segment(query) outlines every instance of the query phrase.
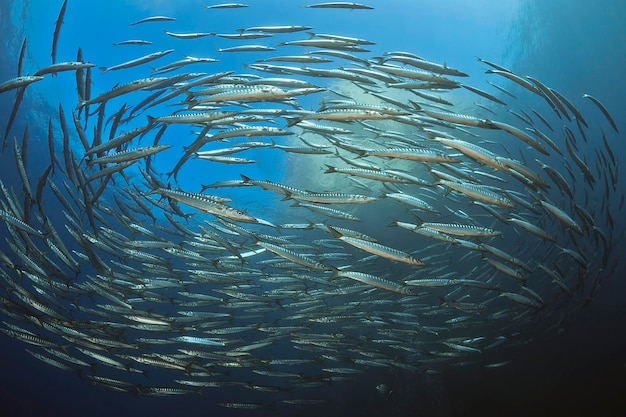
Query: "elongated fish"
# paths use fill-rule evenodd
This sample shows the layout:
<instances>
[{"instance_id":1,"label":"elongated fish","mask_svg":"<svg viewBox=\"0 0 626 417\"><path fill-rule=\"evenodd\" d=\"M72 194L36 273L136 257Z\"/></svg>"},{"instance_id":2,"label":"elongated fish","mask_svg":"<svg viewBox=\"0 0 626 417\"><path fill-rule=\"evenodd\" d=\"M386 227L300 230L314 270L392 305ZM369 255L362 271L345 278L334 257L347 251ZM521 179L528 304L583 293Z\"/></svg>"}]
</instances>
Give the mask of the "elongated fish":
<instances>
[{"instance_id":1,"label":"elongated fish","mask_svg":"<svg viewBox=\"0 0 626 417\"><path fill-rule=\"evenodd\" d=\"M370 10L375 8L362 4L355 3L351 2L326 2L324 3L320 3L302 6L302 7L306 8L337 9L348 9L355 10L359 9L362 10Z\"/></svg>"},{"instance_id":2,"label":"elongated fish","mask_svg":"<svg viewBox=\"0 0 626 417\"><path fill-rule=\"evenodd\" d=\"M35 82L40 81L45 78L41 76L20 76L22 77L17 77L6 81L0 84L0 93L14 89L26 86Z\"/></svg>"},{"instance_id":3,"label":"elongated fish","mask_svg":"<svg viewBox=\"0 0 626 417\"><path fill-rule=\"evenodd\" d=\"M175 21L176 19L171 17L165 16L152 16L130 23L130 26L134 26L140 24L152 22L166 22Z\"/></svg>"},{"instance_id":4,"label":"elongated fish","mask_svg":"<svg viewBox=\"0 0 626 417\"><path fill-rule=\"evenodd\" d=\"M369 274L358 272L357 271L341 270L335 268L330 279L333 280L340 278L347 278L378 288L389 291L406 295L414 295L413 290L405 286L383 278Z\"/></svg>"},{"instance_id":5,"label":"elongated fish","mask_svg":"<svg viewBox=\"0 0 626 417\"><path fill-rule=\"evenodd\" d=\"M55 64L56 60L56 55L58 42L60 31L64 21L64 17L66 10L67 4L67 0L64 0L61 6L57 19L55 23L55 27L52 40L52 53L51 51L52 64Z\"/></svg>"},{"instance_id":6,"label":"elongated fish","mask_svg":"<svg viewBox=\"0 0 626 417\"><path fill-rule=\"evenodd\" d=\"M601 111L606 118L607 120L616 132L619 133L619 131L615 122L612 117L608 111L600 101L596 98L588 94L583 94L582 97L587 98L593 102Z\"/></svg>"},{"instance_id":7,"label":"elongated fish","mask_svg":"<svg viewBox=\"0 0 626 417\"><path fill-rule=\"evenodd\" d=\"M170 49L149 54L114 66L108 67L101 67L102 74L111 71L119 70L136 66L153 61L174 52L174 49Z\"/></svg>"}]
</instances>

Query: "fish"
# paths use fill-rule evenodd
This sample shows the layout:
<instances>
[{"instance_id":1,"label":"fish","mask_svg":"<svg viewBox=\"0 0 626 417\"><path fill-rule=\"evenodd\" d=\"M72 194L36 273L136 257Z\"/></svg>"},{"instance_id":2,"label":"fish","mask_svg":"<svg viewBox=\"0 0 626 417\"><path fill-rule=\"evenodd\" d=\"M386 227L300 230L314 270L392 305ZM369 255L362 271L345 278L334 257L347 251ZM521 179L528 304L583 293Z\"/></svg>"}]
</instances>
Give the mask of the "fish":
<instances>
[{"instance_id":1,"label":"fish","mask_svg":"<svg viewBox=\"0 0 626 417\"><path fill-rule=\"evenodd\" d=\"M155 146L147 146L138 148L128 149L103 156L86 161L88 165L126 162L133 160L150 156L170 148L172 145L157 145Z\"/></svg>"},{"instance_id":2,"label":"fish","mask_svg":"<svg viewBox=\"0 0 626 417\"><path fill-rule=\"evenodd\" d=\"M380 256L387 259L416 266L423 266L425 263L405 252L374 242L370 239L362 239L343 235L337 230L329 226L328 228L334 236L340 240L367 252Z\"/></svg>"},{"instance_id":3,"label":"fish","mask_svg":"<svg viewBox=\"0 0 626 417\"><path fill-rule=\"evenodd\" d=\"M62 71L76 71L96 66L95 64L80 62L63 62L61 63L57 63L41 69L34 73L33 76L41 76L47 74L55 74Z\"/></svg>"},{"instance_id":4,"label":"fish","mask_svg":"<svg viewBox=\"0 0 626 417\"><path fill-rule=\"evenodd\" d=\"M25 87L21 87L17 91L11 113L8 120L4 135L2 147L3 151L8 145L8 136L16 117L24 96L25 91Z\"/></svg>"},{"instance_id":5,"label":"fish","mask_svg":"<svg viewBox=\"0 0 626 417\"><path fill-rule=\"evenodd\" d=\"M17 70L17 77L18 77L22 76L23 66L27 43L27 39L26 36L22 42L22 45L20 49L20 54L18 59Z\"/></svg>"},{"instance_id":6,"label":"fish","mask_svg":"<svg viewBox=\"0 0 626 417\"><path fill-rule=\"evenodd\" d=\"M135 80L128 83L119 85L108 91L94 98L89 98L90 94L84 94L87 100L79 102L76 108L81 109L84 107L99 103L104 103L113 98L148 87L164 80L164 78L155 77L157 78L147 78Z\"/></svg>"},{"instance_id":7,"label":"fish","mask_svg":"<svg viewBox=\"0 0 626 417\"><path fill-rule=\"evenodd\" d=\"M609 123L616 132L619 133L619 131L616 124L614 120L608 111L599 100L592 96L588 94L583 94L582 97L591 100L601 111L606 118Z\"/></svg>"},{"instance_id":8,"label":"fish","mask_svg":"<svg viewBox=\"0 0 626 417\"><path fill-rule=\"evenodd\" d=\"M459 182L444 180L439 180L438 183L467 196L479 201L496 206L506 208L515 208L514 203L509 198L501 196L482 186L464 182Z\"/></svg>"},{"instance_id":9,"label":"fish","mask_svg":"<svg viewBox=\"0 0 626 417\"><path fill-rule=\"evenodd\" d=\"M76 81L77 95L79 101L84 101L86 93L86 81L85 70L82 68L78 68L75 73ZM75 62L83 63L82 49L79 47L77 51L77 56ZM91 68L87 65L87 69Z\"/></svg>"},{"instance_id":10,"label":"fish","mask_svg":"<svg viewBox=\"0 0 626 417\"><path fill-rule=\"evenodd\" d=\"M213 5L203 6L204 9L225 9L244 8L249 7L248 5L240 3L223 3L221 4L217 4Z\"/></svg>"},{"instance_id":11,"label":"fish","mask_svg":"<svg viewBox=\"0 0 626 417\"><path fill-rule=\"evenodd\" d=\"M273 226L273 224L264 220L252 217L239 210L222 203L218 200L202 195L190 193L182 191L159 188L151 193L157 193L205 212L211 213L215 215L229 219L243 222L264 224L269 226Z\"/></svg>"},{"instance_id":12,"label":"fish","mask_svg":"<svg viewBox=\"0 0 626 417\"><path fill-rule=\"evenodd\" d=\"M299 201L303 201L321 204L363 204L378 200L378 198L357 194L333 193L308 193L310 192L296 194L292 194L287 191L285 199L294 199Z\"/></svg>"},{"instance_id":13,"label":"fish","mask_svg":"<svg viewBox=\"0 0 626 417\"><path fill-rule=\"evenodd\" d=\"M406 78L412 80L416 80L428 82L438 83L442 85L448 85L456 87L459 85L456 82L440 75L437 75L430 72L420 70L416 70L389 64L384 65L372 64L371 68L390 74Z\"/></svg>"},{"instance_id":14,"label":"fish","mask_svg":"<svg viewBox=\"0 0 626 417\"><path fill-rule=\"evenodd\" d=\"M130 26L134 26L140 24L152 22L168 22L175 21L176 19L172 17L166 16L152 16L130 23Z\"/></svg>"},{"instance_id":15,"label":"fish","mask_svg":"<svg viewBox=\"0 0 626 417\"><path fill-rule=\"evenodd\" d=\"M163 33L174 38L181 39L198 39L203 38L209 36L214 36L215 34L214 33L206 32L184 33L176 33L163 30Z\"/></svg>"},{"instance_id":16,"label":"fish","mask_svg":"<svg viewBox=\"0 0 626 417\"><path fill-rule=\"evenodd\" d=\"M280 25L276 26L258 26L250 27L243 30L246 32L256 32L279 33L290 33L310 30L314 28L310 26L296 25Z\"/></svg>"},{"instance_id":17,"label":"fish","mask_svg":"<svg viewBox=\"0 0 626 417\"><path fill-rule=\"evenodd\" d=\"M335 268L331 277L331 281L340 278L348 278L371 286L377 288L405 295L414 295L413 290L405 286L383 278L369 274L358 272L357 271L341 270Z\"/></svg>"},{"instance_id":18,"label":"fish","mask_svg":"<svg viewBox=\"0 0 626 417\"><path fill-rule=\"evenodd\" d=\"M265 408L272 409L273 407L273 403L254 403L232 402L220 402L216 404L222 407L228 408L239 409L249 410L254 409L261 409Z\"/></svg>"},{"instance_id":19,"label":"fish","mask_svg":"<svg viewBox=\"0 0 626 417\"><path fill-rule=\"evenodd\" d=\"M136 137L141 135L148 131L152 127L149 123L148 125L138 127L120 135L110 139L110 140L99 145L93 146L86 150L83 157L88 157L92 155L101 153L121 146L132 140Z\"/></svg>"},{"instance_id":20,"label":"fish","mask_svg":"<svg viewBox=\"0 0 626 417\"><path fill-rule=\"evenodd\" d=\"M502 105L506 105L506 102L503 101L489 93L471 86L463 84L460 86L480 96L488 99L489 100Z\"/></svg>"},{"instance_id":21,"label":"fish","mask_svg":"<svg viewBox=\"0 0 626 417\"><path fill-rule=\"evenodd\" d=\"M120 64L109 67L100 67L102 73L105 73L111 71L119 70L136 66L153 61L174 52L173 48L167 50L161 51L149 54Z\"/></svg>"},{"instance_id":22,"label":"fish","mask_svg":"<svg viewBox=\"0 0 626 417\"><path fill-rule=\"evenodd\" d=\"M438 74L455 76L466 77L468 76L468 74L444 64L435 63L416 56L409 56L405 54L397 54L389 53L385 54L384 61L394 61L403 63L426 71L430 71Z\"/></svg>"},{"instance_id":23,"label":"fish","mask_svg":"<svg viewBox=\"0 0 626 417\"><path fill-rule=\"evenodd\" d=\"M393 392L393 390L389 389L389 387L385 384L381 384L383 383L376 385L376 389L380 394L387 395L391 395Z\"/></svg>"},{"instance_id":24,"label":"fish","mask_svg":"<svg viewBox=\"0 0 626 417\"><path fill-rule=\"evenodd\" d=\"M272 33L256 32L247 32L243 29L239 29L237 34L215 34L215 36L226 39L244 40L259 39L271 37L274 35Z\"/></svg>"},{"instance_id":25,"label":"fish","mask_svg":"<svg viewBox=\"0 0 626 417\"><path fill-rule=\"evenodd\" d=\"M178 69L183 67L187 65L198 63L207 63L218 62L218 60L211 58L199 58L190 56L186 56L184 59L173 62L160 67L153 70L153 74L160 74ZM190 75L189 73L184 76ZM196 74L192 74L195 76ZM201 74L197 74L199 76ZM171 83L174 84L175 82Z\"/></svg>"},{"instance_id":26,"label":"fish","mask_svg":"<svg viewBox=\"0 0 626 417\"><path fill-rule=\"evenodd\" d=\"M306 25L316 19L314 9L367 9L358 3L331 2L282 7L302 14L302 25L261 26L255 10L237 2L207 5L225 25L217 35L224 58L217 71L191 72L190 65L216 63L216 58L195 56L192 39L214 35L179 19L176 32L157 27L158 37L115 42L122 35L101 30L98 44L120 53L119 45L153 45L160 51L107 68L113 75L90 71L102 61L84 62L96 45L84 37L74 62L31 63L40 76L24 75L25 35L15 77L0 84L0 93L17 92L9 127L15 117L26 129L2 155L6 164L0 179L0 227L4 245L0 255L0 331L28 350L37 365L74 372L91 385L136 396L196 395L210 388L227 388L230 397L209 400L233 410L324 406L341 383L373 370L432 373L477 362L492 368L508 363L507 353L559 328L562 321L588 304L619 265L624 203L618 132L608 116L593 118L594 106L581 105L590 97L567 97L542 82L538 74L523 75L482 58L488 74L478 75L421 57L412 51L390 50L377 56L366 49L392 45ZM59 110L41 117L17 111L24 90ZM48 156L33 142L40 119L48 123ZM386 383L369 387L387 398L393 391ZM174 17L154 16L132 23L171 22ZM241 13L246 14L247 29L234 27ZM157 59L168 54L179 56L158 67ZM357 25L368 13L349 12ZM483 361L496 348L502 359ZM56 34L59 51L65 50L64 39ZM119 83L110 89L105 81L113 76ZM72 124L64 116L73 105Z\"/></svg>"},{"instance_id":27,"label":"fish","mask_svg":"<svg viewBox=\"0 0 626 417\"><path fill-rule=\"evenodd\" d=\"M471 225L453 223L419 222L420 227L438 231L439 232L451 235L469 237L490 237L502 235L502 232L489 228Z\"/></svg>"},{"instance_id":28,"label":"fish","mask_svg":"<svg viewBox=\"0 0 626 417\"><path fill-rule=\"evenodd\" d=\"M243 45L239 46L225 48L218 48L216 52L228 52L226 53L233 52L266 52L275 51L276 49L272 47L264 45Z\"/></svg>"},{"instance_id":29,"label":"fish","mask_svg":"<svg viewBox=\"0 0 626 417\"><path fill-rule=\"evenodd\" d=\"M112 44L113 46L130 45L151 45L153 42L145 40L137 39L128 39L130 40L121 41L113 43Z\"/></svg>"},{"instance_id":30,"label":"fish","mask_svg":"<svg viewBox=\"0 0 626 417\"><path fill-rule=\"evenodd\" d=\"M59 37L61 28L64 22L64 18L66 10L67 4L67 0L64 0L59 11L57 19L55 23L55 27L52 39L52 53L51 51L52 64L54 65L56 61L56 56Z\"/></svg>"},{"instance_id":31,"label":"fish","mask_svg":"<svg viewBox=\"0 0 626 417\"><path fill-rule=\"evenodd\" d=\"M543 200L538 200L537 203L538 204L553 215L567 228L577 233L582 234L583 232L582 228L578 225L576 221L563 210L562 209L547 201Z\"/></svg>"},{"instance_id":32,"label":"fish","mask_svg":"<svg viewBox=\"0 0 626 417\"><path fill-rule=\"evenodd\" d=\"M294 252L289 249L268 242L258 241L257 244L268 251L273 253L278 256L309 269L324 271L328 270L329 268L323 264L314 260L308 258L296 252Z\"/></svg>"},{"instance_id":33,"label":"fish","mask_svg":"<svg viewBox=\"0 0 626 417\"><path fill-rule=\"evenodd\" d=\"M0 84L0 93L2 93L14 89L21 88L33 83L43 80L45 78L42 76L20 76L22 77L17 77L6 81Z\"/></svg>"},{"instance_id":34,"label":"fish","mask_svg":"<svg viewBox=\"0 0 626 417\"><path fill-rule=\"evenodd\" d=\"M320 3L302 6L301 7L307 8L311 8L334 9L367 10L371 10L375 8L362 4L350 2L326 2L324 3Z\"/></svg>"},{"instance_id":35,"label":"fish","mask_svg":"<svg viewBox=\"0 0 626 417\"><path fill-rule=\"evenodd\" d=\"M428 162L457 163L461 161L441 152L434 151L430 149L416 148L387 148L385 149L369 149L362 152L361 156L377 156L423 162Z\"/></svg>"}]
</instances>

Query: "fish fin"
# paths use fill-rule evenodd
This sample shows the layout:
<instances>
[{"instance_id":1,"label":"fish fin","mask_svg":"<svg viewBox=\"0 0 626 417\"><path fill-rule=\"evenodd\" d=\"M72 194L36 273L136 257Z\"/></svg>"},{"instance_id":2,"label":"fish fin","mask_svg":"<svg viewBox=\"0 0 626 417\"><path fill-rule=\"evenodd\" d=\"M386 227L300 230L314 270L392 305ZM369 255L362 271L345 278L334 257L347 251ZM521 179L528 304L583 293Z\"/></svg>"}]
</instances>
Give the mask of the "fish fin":
<instances>
[{"instance_id":1,"label":"fish fin","mask_svg":"<svg viewBox=\"0 0 626 417\"><path fill-rule=\"evenodd\" d=\"M285 117L287 116L283 117L287 119L287 127L291 127L299 123L303 120L301 117Z\"/></svg>"},{"instance_id":2,"label":"fish fin","mask_svg":"<svg viewBox=\"0 0 626 417\"><path fill-rule=\"evenodd\" d=\"M330 225L326 225L327 228L335 238L339 238L343 236L341 233L331 226Z\"/></svg>"},{"instance_id":3,"label":"fish fin","mask_svg":"<svg viewBox=\"0 0 626 417\"><path fill-rule=\"evenodd\" d=\"M333 281L339 278L339 275L340 269L336 267L332 266L330 266L332 273L331 278L330 276L329 281Z\"/></svg>"},{"instance_id":4,"label":"fish fin","mask_svg":"<svg viewBox=\"0 0 626 417\"><path fill-rule=\"evenodd\" d=\"M409 101L413 106L415 111L422 111L422 107L416 102L412 100L409 100Z\"/></svg>"}]
</instances>

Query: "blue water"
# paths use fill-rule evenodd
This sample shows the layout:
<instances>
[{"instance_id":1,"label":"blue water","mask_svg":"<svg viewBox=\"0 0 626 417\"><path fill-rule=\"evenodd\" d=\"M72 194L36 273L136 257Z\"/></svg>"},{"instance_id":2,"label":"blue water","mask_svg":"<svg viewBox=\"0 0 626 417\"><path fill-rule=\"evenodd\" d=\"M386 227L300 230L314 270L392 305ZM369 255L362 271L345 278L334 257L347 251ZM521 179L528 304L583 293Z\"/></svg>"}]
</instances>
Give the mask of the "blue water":
<instances>
[{"instance_id":1,"label":"blue water","mask_svg":"<svg viewBox=\"0 0 626 417\"><path fill-rule=\"evenodd\" d=\"M195 40L174 39L162 33L163 29L173 32L202 32L233 33L236 28L265 25L309 25L315 32L363 38L376 42L368 56L376 56L388 51L408 51L469 73L472 86L486 88L485 65L476 60L477 56L538 79L577 102L616 141L620 140L593 105L580 99L582 92L598 97L612 113L621 132L626 131L623 101L626 91L622 73L626 65L626 4L618 0L603 0L588 4L563 0L445 1L403 1L367 0L374 10L320 10L300 8L312 1L250 0L248 9L205 10L200 7L207 2L193 0L93 1L69 0L59 40L56 62L74 60L78 46L82 48L84 60L106 68L148 53L174 48L170 57L134 68L100 75L95 67L92 97L122 83L151 75L149 69L189 55L216 58L221 62L191 66L190 70L210 73L231 70L246 73L242 63L264 58L265 54L219 54L216 49L247 43L274 44L282 40L304 38L293 34L246 42L209 37ZM623 267L609 278L589 307L577 312L561 334L543 336L516 351L511 367L489 370L469 366L443 370L438 374L410 374L376 371L323 392L334 401L323 413L330 415L446 416L477 415L625 415L626 405L618 395L626 390L623 323L625 317ZM89 385L72 374L45 365L24 351L24 345L3 335L0 380L0 416L97 416L260 415L267 412L221 409L212 405L224 392L205 390L204 397L135 398ZM15 77L19 48L25 35L28 39L23 74L31 74L49 63L54 23L62 1L7 0L0 3L0 81ZM48 164L47 120L58 117L57 103L63 103L67 116L76 103L73 71L39 82L36 89L28 89L11 134L20 137L25 125L29 126L31 150L41 148L28 162L34 166ZM225 166L224 171L205 173L201 161L192 161L181 170L180 185L197 184L197 173L211 177L206 182L237 178L242 168ZM289 162L277 152L276 159L266 158L245 171L248 176L280 182L288 172L275 168ZM261 216L268 192L245 193L234 190L238 202ZM0 125L2 133L13 103L13 93L0 95ZM176 21L128 26L131 22L153 15L175 16ZM110 46L126 39L145 39L155 43L147 46ZM396 389L391 396L378 395L374 387L383 381ZM0 179L10 178L15 167L4 163L0 168ZM158 160L162 166L173 166L177 153L171 153ZM254 392L238 401L263 401L263 395ZM298 408L298 415L319 415L317 409ZM614 151L624 160L626 147L617 145ZM145 123L143 115L128 129ZM626 254L623 242L617 252ZM187 134L186 128L172 131ZM269 415L281 415L282 408Z\"/></svg>"}]
</instances>

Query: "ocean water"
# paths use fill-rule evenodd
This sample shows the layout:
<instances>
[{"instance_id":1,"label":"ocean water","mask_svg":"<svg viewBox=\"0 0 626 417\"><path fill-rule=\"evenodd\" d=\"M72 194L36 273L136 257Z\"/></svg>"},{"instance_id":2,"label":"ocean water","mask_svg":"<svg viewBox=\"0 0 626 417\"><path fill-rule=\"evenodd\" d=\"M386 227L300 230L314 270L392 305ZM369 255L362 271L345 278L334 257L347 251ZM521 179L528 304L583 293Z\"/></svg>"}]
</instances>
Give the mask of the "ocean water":
<instances>
[{"instance_id":1,"label":"ocean water","mask_svg":"<svg viewBox=\"0 0 626 417\"><path fill-rule=\"evenodd\" d=\"M505 98L511 110L534 108L552 121L557 120L545 101L496 76L484 74L488 67L479 57L539 80L566 97L583 112L592 130L580 150L588 162L597 163L596 148L604 155L601 132L605 132L617 160L626 158L622 140L626 125L622 103L626 87L622 80L626 59L626 7L619 0L590 3L560 1L399 1L370 0L373 10L303 9L310 2L254 0L245 9L205 10L206 2L193 0L68 2L56 52L57 62L74 60L80 46L85 62L92 62L92 98L119 84L151 76L151 69L188 56L216 58L214 63L196 64L165 76L185 71L220 72L273 76L243 66L274 55L297 55L314 48L278 47L278 43L308 38L304 31L245 42L210 36L199 39L176 39L162 32L187 33L197 32L234 33L238 29L264 25L308 25L313 33L355 37L376 42L358 57L378 57L392 51L405 51L468 73L467 84ZM601 181L589 186L576 170L576 200L595 215L594 221L611 237L611 262L601 264L603 251L598 244L578 248L590 263L602 278L601 286L576 288L582 296L568 299L546 289L548 305L532 319L522 313L494 330L487 324L473 325L458 334L464 337L507 335L507 343L478 359L469 353L453 361L419 363L416 370L365 365L362 372L308 391L295 388L285 395L233 387L205 388L202 395L151 397L108 390L33 358L24 348L36 348L2 335L3 370L0 374L0 415L76 416L135 415L167 416L188 415L370 415L413 416L508 415L624 415L626 407L622 397L626 367L622 353L626 342L621 326L625 317L622 256L624 252L621 198L625 190L623 179L617 182L608 200ZM50 161L48 146L48 119L53 119L58 157L62 159L58 107L62 103L68 125L72 128L70 113L77 106L75 72L63 72L28 87L9 135L8 146L1 156L0 179L18 192L21 186L13 157L13 135L20 139L26 125L29 133L28 168L32 187ZM308 190L368 193L345 178L323 173L325 163L337 164L336 158L328 161L261 148L245 152L257 163L248 165L209 164L192 159L182 167L174 186L197 193L200 184L237 179L241 173L251 178L295 185ZM22 40L28 38L22 74L31 74L50 63L52 38L61 1L9 1L0 4L0 82L15 77ZM265 190L244 187L224 189L219 195L231 197L236 207L274 224L323 220ZM377 237L380 243L408 251L418 251L409 235L387 225L394 219L411 222L403 206L379 204L351 210L364 219L357 224L336 223ZM171 126L163 141L174 146L156 157L152 163L162 174L172 169L196 133L187 126ZM497 119L520 126L518 119L488 100L463 90L442 96L455 98L454 111L488 119L493 116L475 103L497 110ZM531 164L540 154L492 131L480 131L490 149ZM151 368L146 378L95 364L95 374L127 379L140 386L172 386L171 373ZM528 261L539 241L507 234L495 242L510 253ZM337 353L339 368L352 361L360 345L371 347L373 335L360 327L349 351L343 344ZM101 70L152 52L175 49L169 56L144 65L101 74ZM372 98L363 90L344 80L313 79L360 102ZM407 269L380 259L369 264L363 272L394 277L408 275ZM174 102L147 111L129 121L119 132L146 124L146 116L168 115L178 103ZM46 193L46 215L58 230L67 222L57 200ZM248 43L284 48L276 52L225 53L217 50ZM16 92L0 93L0 133L4 133ZM597 107L580 95L587 93L599 99L612 115L621 134L615 132ZM304 110L315 110L332 96L311 95L296 98ZM481 260L456 264L451 254L444 265L457 275L470 272ZM258 354L262 358L296 357L286 346L279 344ZM273 404L259 410L228 409L214 404L224 402ZM308 376L336 363L326 358L296 370ZM173 303L153 303L147 311L170 316L180 309ZM250 382L251 373L232 368L220 380ZM101 197L109 203L126 182L118 176ZM431 221L463 221L459 214L448 213L442 204L442 216L423 217ZM286 405L284 398L324 400L323 405ZM155 15L172 16L176 21L128 24ZM80 307L95 308L104 300L81 296ZM147 39L152 45L111 45L129 39ZM491 86L488 81L504 85L519 97L514 99ZM543 160L568 174L557 154ZM10 255L8 229L3 228L2 250ZM82 148L72 130L70 147L79 156ZM396 299L375 288L372 296L395 303ZM125 98L107 106L107 118L120 108ZM9 316L6 321L32 329L32 323ZM423 335L428 342L444 351L435 334ZM285 314L276 303L277 311L263 317L278 320ZM5 296L14 299L15 290L4 280ZM336 336L348 322L326 327ZM558 223L552 223L550 231L568 237ZM530 276L528 287L544 290L543 286ZM441 309L437 295L423 301ZM604 206L614 215L609 231ZM392 394L378 392L378 384L387 384ZM97 114L92 115L87 133L91 137ZM478 209L449 203L474 215ZM256 318L241 319L232 325L252 324ZM349 303L359 299L349 296L332 302ZM391 189L371 188L376 197ZM509 364L494 368L484 366L510 360ZM365 133L352 125L335 124L358 132ZM131 178L141 178L138 171L128 171ZM320 240L330 235L304 234ZM94 274L86 264L80 274ZM132 106L144 97L130 96ZM272 108L263 102L250 108ZM296 145L277 136L275 142ZM388 310L403 313L396 303ZM405 161L392 167L406 169ZM158 222L165 219L155 208ZM356 66L350 62L329 65ZM144 216L144 227L153 223ZM492 145L501 138L503 147ZM602 167L591 166L596 175Z\"/></svg>"}]
</instances>

